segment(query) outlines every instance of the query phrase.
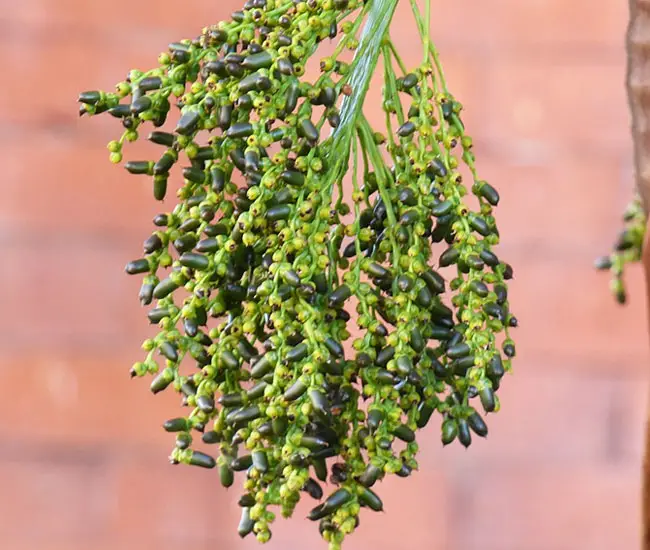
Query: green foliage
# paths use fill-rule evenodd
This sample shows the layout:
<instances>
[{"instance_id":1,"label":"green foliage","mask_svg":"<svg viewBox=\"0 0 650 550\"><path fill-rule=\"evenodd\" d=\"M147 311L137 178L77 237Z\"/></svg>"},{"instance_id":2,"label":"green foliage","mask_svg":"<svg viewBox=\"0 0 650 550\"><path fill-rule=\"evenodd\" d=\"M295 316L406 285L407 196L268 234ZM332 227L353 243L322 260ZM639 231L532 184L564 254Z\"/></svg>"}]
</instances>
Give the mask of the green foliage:
<instances>
[{"instance_id":1,"label":"green foliage","mask_svg":"<svg viewBox=\"0 0 650 550\"><path fill-rule=\"evenodd\" d=\"M152 374L151 391L157 393L169 388L179 393L188 414L164 422L164 429L178 437L170 461L217 469L223 487L233 486L236 472L244 472L240 536L254 533L261 542L269 540L274 507L290 517L302 493L321 500L325 480L337 488L309 513L333 550L358 526L361 506L380 512L384 505L371 487L388 473L407 478L417 467L418 436L435 412L442 418L441 441L469 446L473 436L486 437L488 429L481 414L499 410L496 392L516 350L508 331L518 323L509 310L507 282L513 271L492 249L500 242L493 211L500 199L497 190L477 176L471 142L461 121L461 104L449 93L428 29L431 5L411 3L422 43L422 64L407 70L387 32L397 0L250 0L227 21L205 28L199 38L172 43L152 71L133 70L114 92L81 93L81 114L108 113L120 120L125 132L108 146L112 162L121 163L126 143L137 140L145 125L156 127L147 138L162 149L152 160L125 162L128 172L151 178L155 200L170 199L172 182L179 180L171 210L154 217L155 232L144 242L144 257L128 263L126 272L144 276L139 298L159 333L142 344L147 356L131 368L134 378ZM382 103L386 123L378 130L362 114L366 91L380 59L383 67ZM327 42L334 42L313 81L305 77L307 64ZM345 62L346 51L355 51L354 60Z\"/></svg>"}]
</instances>

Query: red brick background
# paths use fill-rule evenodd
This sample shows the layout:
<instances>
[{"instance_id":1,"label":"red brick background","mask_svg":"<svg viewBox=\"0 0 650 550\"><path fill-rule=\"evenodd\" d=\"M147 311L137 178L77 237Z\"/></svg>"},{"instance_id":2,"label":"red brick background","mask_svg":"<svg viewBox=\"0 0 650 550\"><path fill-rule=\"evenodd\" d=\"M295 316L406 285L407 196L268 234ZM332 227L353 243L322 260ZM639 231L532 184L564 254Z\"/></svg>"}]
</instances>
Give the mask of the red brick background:
<instances>
[{"instance_id":1,"label":"red brick background","mask_svg":"<svg viewBox=\"0 0 650 550\"><path fill-rule=\"evenodd\" d=\"M640 270L630 272L631 306L619 309L608 294L606 277L591 271L592 259L607 249L618 228L619 214L631 193L631 151L624 85L624 37L628 4L621 0L457 0L434 2L433 25L452 91L466 106L466 122L476 141L479 171L502 191L500 215L503 254L516 266L511 303L520 320L516 372L503 384L501 412L492 419L490 436L465 452L457 447L441 450L435 426L422 437L421 471L409 480L389 480L381 488L387 514L363 516L361 529L346 545L347 550L407 548L411 550L602 550L636 548L639 529L639 469L647 390L647 348ZM148 329L137 300L138 282L123 275L123 265L137 254L156 210L148 186L108 163L105 145L118 128L112 119L76 119L76 93L85 88L111 88L131 67L148 68L171 40L191 36L240 2L207 0L0 0L0 167L0 547L10 550L257 549L254 540L238 541L236 494L220 489L215 473L168 466L166 458L173 440L159 427L176 409L176 400L150 396L145 382L130 381L127 372ZM270 550L324 549L314 526L298 515L292 522L278 521ZM413 40L408 3L402 2L392 35L413 64L421 49Z\"/></svg>"}]
</instances>

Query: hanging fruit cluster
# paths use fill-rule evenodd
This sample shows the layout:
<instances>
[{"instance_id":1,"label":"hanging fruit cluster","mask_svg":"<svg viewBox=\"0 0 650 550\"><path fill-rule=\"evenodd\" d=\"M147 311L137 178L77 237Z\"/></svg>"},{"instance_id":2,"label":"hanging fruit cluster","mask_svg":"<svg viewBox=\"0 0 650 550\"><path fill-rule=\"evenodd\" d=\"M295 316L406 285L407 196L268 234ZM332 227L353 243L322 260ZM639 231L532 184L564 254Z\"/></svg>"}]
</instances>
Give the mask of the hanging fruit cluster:
<instances>
[{"instance_id":1,"label":"hanging fruit cluster","mask_svg":"<svg viewBox=\"0 0 650 550\"><path fill-rule=\"evenodd\" d=\"M627 300L627 293L624 282L624 271L626 266L631 263L637 263L641 260L647 220L640 196L636 195L625 211L623 217L624 228L619 234L610 255L598 258L595 263L597 269L610 272L611 276L610 289L613 295L619 304L625 304Z\"/></svg>"},{"instance_id":2,"label":"hanging fruit cluster","mask_svg":"<svg viewBox=\"0 0 650 550\"><path fill-rule=\"evenodd\" d=\"M518 323L509 310L507 282L513 270L493 252L500 238L492 211L499 201L498 190L476 176L472 143L461 121L461 104L448 92L435 48L429 38L430 6L410 1L422 41L423 59L419 66L406 68L387 32L398 0L250 0L228 20L206 28L198 38L174 43L159 58L159 67L145 72L133 70L113 93L94 91L80 94L81 114L107 113L120 120L125 132L108 146L112 162L121 163L124 148L148 125L154 126L147 138L161 148L152 160L126 161L126 170L152 179L154 199L172 201L173 209L154 218L155 230L144 243L144 256L127 264L126 273L144 276L139 298L159 333L142 344L147 357L132 367L132 377L152 375L151 392L178 391L187 414L164 422L164 429L177 435L170 461L217 469L222 485L230 488L238 471L244 475L239 532L268 542L275 508L288 518L304 492L320 502L308 513L333 550L358 526L362 506L380 512L384 506L372 486L388 473L407 478L417 467L417 434L437 412L442 418L441 437L445 445L457 440L465 447L488 430L483 414L499 410L496 392L516 350L507 332ZM386 122L380 132L363 116L363 102L378 61L383 65L382 103ZM333 42L313 81L305 77L307 67L322 43ZM181 113L166 130L161 129L172 119L172 102ZM335 486L323 501L325 481Z\"/></svg>"}]
</instances>

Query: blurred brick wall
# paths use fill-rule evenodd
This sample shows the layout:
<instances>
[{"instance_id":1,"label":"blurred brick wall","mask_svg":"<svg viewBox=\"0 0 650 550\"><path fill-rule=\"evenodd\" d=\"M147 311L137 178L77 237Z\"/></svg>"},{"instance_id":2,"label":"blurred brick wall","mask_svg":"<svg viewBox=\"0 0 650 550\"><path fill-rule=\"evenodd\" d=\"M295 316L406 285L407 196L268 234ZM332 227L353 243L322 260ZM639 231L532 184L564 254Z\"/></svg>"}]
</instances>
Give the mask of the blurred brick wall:
<instances>
[{"instance_id":1,"label":"blurred brick wall","mask_svg":"<svg viewBox=\"0 0 650 550\"><path fill-rule=\"evenodd\" d=\"M624 85L624 37L628 4L621 0L574 0L457 0L434 3L434 28L452 90L466 106L466 123L476 140L479 171L503 192L499 213L503 238L502 253L516 266L511 303L520 320L517 371L502 387L502 411L492 418L490 436L466 452L456 447L442 451L434 426L422 436L421 471L409 480L388 480L381 488L387 514L363 516L361 530L347 542L347 550L407 548L411 550L596 550L636 548L639 519L639 467L647 388L647 354L640 271L630 274L632 305L618 309L608 295L606 277L591 271L591 260L609 247L631 188L631 152ZM159 428L178 406L173 396L150 396L144 381L130 381L127 372L148 329L137 300L138 282L123 275L123 265L138 253L157 208L146 184L108 163L105 145L118 126L105 118L77 121L75 98L82 88L111 88L131 67L148 68L170 40L189 36L231 10L239 1L172 0L0 0L0 163L2 170L0 217L0 547L10 550L257 549L254 540L239 541L235 534L238 517L235 491L220 490L215 473L167 466L166 457L173 440ZM324 549L315 528L299 515L290 522L278 520L270 550ZM414 42L407 2L403 2L392 35L414 64L421 48Z\"/></svg>"}]
</instances>

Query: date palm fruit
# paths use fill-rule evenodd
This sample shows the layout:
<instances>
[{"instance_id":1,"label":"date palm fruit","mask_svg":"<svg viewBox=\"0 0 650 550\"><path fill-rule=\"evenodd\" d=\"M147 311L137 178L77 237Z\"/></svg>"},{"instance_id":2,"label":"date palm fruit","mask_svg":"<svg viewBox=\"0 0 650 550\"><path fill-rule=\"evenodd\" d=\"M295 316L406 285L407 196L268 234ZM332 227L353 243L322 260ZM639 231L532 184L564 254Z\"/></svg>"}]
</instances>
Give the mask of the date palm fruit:
<instances>
[{"instance_id":1,"label":"date palm fruit","mask_svg":"<svg viewBox=\"0 0 650 550\"><path fill-rule=\"evenodd\" d=\"M151 392L177 391L186 415L171 415L162 427L177 438L170 461L216 470L223 487L243 476L241 537L252 533L262 542L269 541L275 506L288 518L304 494L321 501L308 515L333 550L358 526L360 509L384 510L376 483L390 473L406 478L417 468L418 436L435 412L443 417L442 442L466 445L489 430L482 414L498 410L497 390L516 350L509 331L518 324L509 307L508 282L514 271L494 250L500 239L493 211L499 202L499 191L477 175L472 143L461 120L462 105L447 89L437 52L429 36L430 2L410 2L422 45L422 63L407 68L390 38L390 23L398 0L250 0L228 20L206 27L197 38L171 43L151 71L132 70L114 92L92 91L80 94L81 114L109 113L123 126L122 136L108 144L111 162L121 163L129 143L145 136L153 144L150 158L129 160L124 166L131 174L151 180L153 196L167 208L156 217L140 257L127 264L126 272L143 277L139 298L159 332L142 344L146 357L131 368L132 377L153 376ZM372 74L381 71L384 127L373 126L364 115L364 101ZM323 42L334 43L311 78L304 75ZM318 480L337 485L327 496Z\"/></svg>"}]
</instances>

